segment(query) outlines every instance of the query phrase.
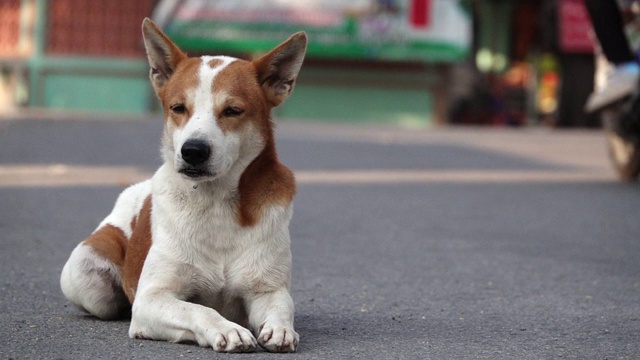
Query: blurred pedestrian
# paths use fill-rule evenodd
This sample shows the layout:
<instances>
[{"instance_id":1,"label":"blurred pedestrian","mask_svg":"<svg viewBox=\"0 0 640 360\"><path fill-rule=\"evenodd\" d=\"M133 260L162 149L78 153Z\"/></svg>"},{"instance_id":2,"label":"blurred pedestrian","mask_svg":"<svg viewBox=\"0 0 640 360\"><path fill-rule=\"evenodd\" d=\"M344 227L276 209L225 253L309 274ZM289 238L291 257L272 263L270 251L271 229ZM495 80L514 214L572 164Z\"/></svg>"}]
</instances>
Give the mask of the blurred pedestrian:
<instances>
[{"instance_id":1,"label":"blurred pedestrian","mask_svg":"<svg viewBox=\"0 0 640 360\"><path fill-rule=\"evenodd\" d=\"M587 101L586 110L591 111L596 110L628 95L637 87L640 76L640 66L637 58L630 48L624 29L624 25L619 7L616 0L584 0L588 12L591 19L594 31L604 55L613 66L612 70L608 75L603 86L592 93Z\"/></svg>"}]
</instances>

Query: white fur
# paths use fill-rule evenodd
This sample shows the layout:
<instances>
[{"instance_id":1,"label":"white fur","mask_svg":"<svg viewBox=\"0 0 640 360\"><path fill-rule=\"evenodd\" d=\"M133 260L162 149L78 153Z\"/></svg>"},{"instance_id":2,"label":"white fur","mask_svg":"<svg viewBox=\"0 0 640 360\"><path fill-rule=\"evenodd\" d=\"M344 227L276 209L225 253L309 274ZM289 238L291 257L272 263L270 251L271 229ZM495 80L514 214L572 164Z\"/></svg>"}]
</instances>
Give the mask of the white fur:
<instances>
[{"instance_id":1,"label":"white fur","mask_svg":"<svg viewBox=\"0 0 640 360\"><path fill-rule=\"evenodd\" d=\"M97 228L96 231L108 224L112 225L122 230L127 238L131 237L133 229L131 227L131 220L139 214L143 206L145 200L151 193L151 180L147 180L131 186L126 189L120 194L112 211L100 224Z\"/></svg>"}]
</instances>

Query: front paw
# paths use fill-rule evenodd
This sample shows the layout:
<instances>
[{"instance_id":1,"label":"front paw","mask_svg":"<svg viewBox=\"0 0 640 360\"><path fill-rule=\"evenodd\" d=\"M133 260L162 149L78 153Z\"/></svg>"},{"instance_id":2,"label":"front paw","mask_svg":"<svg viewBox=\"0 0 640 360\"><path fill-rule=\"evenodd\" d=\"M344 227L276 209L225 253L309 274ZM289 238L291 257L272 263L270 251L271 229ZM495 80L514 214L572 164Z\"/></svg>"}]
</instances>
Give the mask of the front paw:
<instances>
[{"instance_id":1,"label":"front paw","mask_svg":"<svg viewBox=\"0 0 640 360\"><path fill-rule=\"evenodd\" d=\"M240 352L254 352L258 343L250 331L234 323L229 324L221 327L210 335L213 339L211 342L213 349L218 352L229 352L233 353ZM212 328L211 331L215 331Z\"/></svg>"},{"instance_id":2,"label":"front paw","mask_svg":"<svg viewBox=\"0 0 640 360\"><path fill-rule=\"evenodd\" d=\"M260 328L258 339L259 344L268 351L273 352L295 352L299 341L299 335L294 331L293 327L287 326L273 326L269 324L263 324Z\"/></svg>"}]
</instances>

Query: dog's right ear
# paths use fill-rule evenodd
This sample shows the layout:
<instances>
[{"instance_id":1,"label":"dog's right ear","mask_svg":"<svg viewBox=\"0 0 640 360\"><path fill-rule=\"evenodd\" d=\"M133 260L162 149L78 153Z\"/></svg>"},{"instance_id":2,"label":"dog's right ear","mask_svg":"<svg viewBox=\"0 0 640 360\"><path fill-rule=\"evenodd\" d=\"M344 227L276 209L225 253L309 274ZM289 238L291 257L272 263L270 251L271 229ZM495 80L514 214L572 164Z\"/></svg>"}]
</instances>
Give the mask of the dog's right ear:
<instances>
[{"instance_id":1,"label":"dog's right ear","mask_svg":"<svg viewBox=\"0 0 640 360\"><path fill-rule=\"evenodd\" d=\"M148 18L144 18L142 26L142 31L148 60L150 67L150 78L156 93L166 84L180 62L188 57L159 29L155 23Z\"/></svg>"}]
</instances>

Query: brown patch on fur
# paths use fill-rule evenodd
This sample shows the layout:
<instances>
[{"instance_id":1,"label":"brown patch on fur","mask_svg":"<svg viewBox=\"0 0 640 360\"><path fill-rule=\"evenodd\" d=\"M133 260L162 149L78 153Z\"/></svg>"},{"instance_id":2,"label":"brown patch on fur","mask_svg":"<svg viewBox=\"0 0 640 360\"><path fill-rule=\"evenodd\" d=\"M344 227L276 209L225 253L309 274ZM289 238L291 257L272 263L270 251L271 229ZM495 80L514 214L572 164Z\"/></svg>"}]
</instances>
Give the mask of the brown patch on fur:
<instances>
[{"instance_id":1,"label":"brown patch on fur","mask_svg":"<svg viewBox=\"0 0 640 360\"><path fill-rule=\"evenodd\" d=\"M200 79L198 75L200 67L202 63L202 58L189 58L179 63L174 72L167 85L160 89L157 96L161 99L164 111L165 119L170 119L179 127L184 126L191 116L195 105L191 102L194 100L187 96L190 90L194 89L199 85ZM183 104L186 111L182 114L176 114L170 108L177 104ZM208 62L208 65L213 68L221 65L223 61L219 59L214 59Z\"/></svg>"},{"instance_id":2,"label":"brown patch on fur","mask_svg":"<svg viewBox=\"0 0 640 360\"><path fill-rule=\"evenodd\" d=\"M220 59L214 59L210 61L209 61L208 65L212 68L215 68L221 65L224 62Z\"/></svg>"},{"instance_id":3,"label":"brown patch on fur","mask_svg":"<svg viewBox=\"0 0 640 360\"><path fill-rule=\"evenodd\" d=\"M196 88L199 83L198 70L201 64L201 58L189 58L180 62L166 85L158 91L158 96L162 102L164 113L164 119L170 119L174 122L176 126L180 127L186 124L192 113L194 106L191 99L187 96L189 90ZM182 114L176 114L170 108L177 104L183 104L186 111Z\"/></svg>"},{"instance_id":4,"label":"brown patch on fur","mask_svg":"<svg viewBox=\"0 0 640 360\"><path fill-rule=\"evenodd\" d=\"M216 118L221 129L225 132L242 132L244 126L251 124L260 134L265 144L263 151L252 162L242 174L239 185L238 221L243 226L253 226L259 221L265 209L273 205L287 206L291 203L296 191L295 180L292 172L285 166L278 161L274 139L272 122L270 116L272 104L265 98L254 63L242 60L236 60L223 69L214 79L213 92ZM225 115L225 110L229 108L236 108L242 110L242 114L230 116Z\"/></svg>"},{"instance_id":5,"label":"brown patch on fur","mask_svg":"<svg viewBox=\"0 0 640 360\"><path fill-rule=\"evenodd\" d=\"M239 194L238 221L243 226L253 226L258 222L266 209L271 206L289 206L296 192L295 180L292 171L278 161L270 116L271 108L279 105L290 95L303 60L307 41L306 35L302 32L293 35L286 41L265 55L250 63L238 61L231 64L218 75L214 89L227 92L232 102L237 92L240 99L251 99L245 106L253 112L235 117L230 121L222 121L220 127L234 131L238 128L237 121L245 119L254 123L265 141L265 147L258 157L250 164L242 175L239 184Z\"/></svg>"},{"instance_id":6,"label":"brown patch on fur","mask_svg":"<svg viewBox=\"0 0 640 360\"><path fill-rule=\"evenodd\" d=\"M124 258L124 265L122 277L123 290L131 303L133 303L143 265L145 261L152 242L151 235L151 211L152 209L151 196L148 196L145 200L134 227L132 235L127 248L126 254Z\"/></svg>"},{"instance_id":7,"label":"brown patch on fur","mask_svg":"<svg viewBox=\"0 0 640 360\"><path fill-rule=\"evenodd\" d=\"M110 261L116 266L118 270L121 270L124 264L124 261L127 248L127 239L123 231L119 228L110 224L107 224L96 231L83 241L84 244L92 247L96 252L96 253Z\"/></svg>"},{"instance_id":8,"label":"brown patch on fur","mask_svg":"<svg viewBox=\"0 0 640 360\"><path fill-rule=\"evenodd\" d=\"M279 162L272 141L270 141L262 153L250 164L242 175L239 184L239 189L240 199L238 211L239 223L243 226L254 226L260 219L264 210L270 206L276 205L286 207L291 203L296 192L295 178L291 170Z\"/></svg>"},{"instance_id":9,"label":"brown patch on fur","mask_svg":"<svg viewBox=\"0 0 640 360\"><path fill-rule=\"evenodd\" d=\"M265 139L269 136L271 125L269 117L270 108L265 99L257 78L257 74L255 69L250 62L242 60L236 60L224 68L214 79L212 91L213 91L216 118L219 126L225 132L231 132L238 131L245 124L250 121L261 133ZM224 111L229 108L234 108L243 111L240 115L227 116Z\"/></svg>"},{"instance_id":10,"label":"brown patch on fur","mask_svg":"<svg viewBox=\"0 0 640 360\"><path fill-rule=\"evenodd\" d=\"M215 112L218 123L224 132L242 132L244 127L250 124L259 132L265 144L263 151L252 162L242 174L239 185L238 221L243 226L253 226L259 221L263 212L267 207L275 205L288 206L292 200L296 191L294 175L288 168L279 162L275 148L272 123L270 116L271 105L266 99L258 78L257 72L253 63L242 60L236 60L223 69L214 79L213 88ZM242 114L229 116L224 114L227 108L236 108L242 110Z\"/></svg>"},{"instance_id":11,"label":"brown patch on fur","mask_svg":"<svg viewBox=\"0 0 640 360\"><path fill-rule=\"evenodd\" d=\"M134 216L131 221L130 223L130 227L132 230L136 228L138 216Z\"/></svg>"}]
</instances>

